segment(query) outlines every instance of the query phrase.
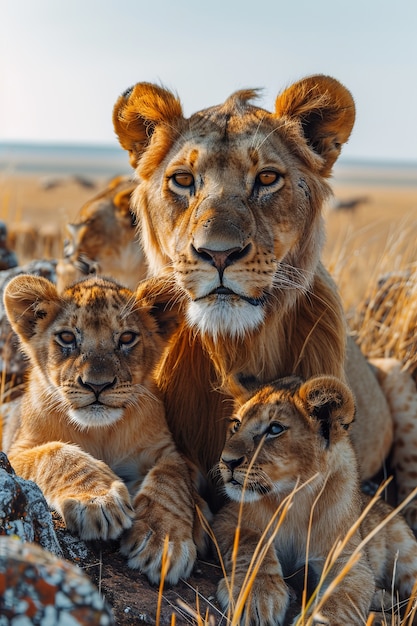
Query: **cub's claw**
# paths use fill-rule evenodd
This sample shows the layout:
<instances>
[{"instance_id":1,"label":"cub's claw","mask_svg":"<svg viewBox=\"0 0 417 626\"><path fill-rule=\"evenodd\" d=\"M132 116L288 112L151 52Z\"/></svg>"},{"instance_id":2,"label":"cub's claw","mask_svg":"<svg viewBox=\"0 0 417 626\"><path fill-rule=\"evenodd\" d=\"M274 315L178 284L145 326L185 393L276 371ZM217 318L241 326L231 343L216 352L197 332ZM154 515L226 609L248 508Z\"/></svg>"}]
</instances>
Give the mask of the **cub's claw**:
<instances>
[{"instance_id":1,"label":"cub's claw","mask_svg":"<svg viewBox=\"0 0 417 626\"><path fill-rule=\"evenodd\" d=\"M167 551L168 567L165 577L165 581L170 584L176 584L180 578L186 578L190 575L197 556L197 550L191 536L187 537L186 531L179 526L169 532L168 528L161 527L161 522L154 526L155 530L151 528L150 524L142 520L136 520L133 525L124 536L121 543L121 553L128 557L128 564L131 568L141 570L153 584L160 583L165 545L165 538L167 534L169 539Z\"/></svg>"},{"instance_id":2,"label":"cub's claw","mask_svg":"<svg viewBox=\"0 0 417 626\"><path fill-rule=\"evenodd\" d=\"M106 540L117 539L123 531L131 527L134 514L129 494L125 485L120 481L114 481L111 487L106 493L99 495L86 494L83 498L66 498L62 505L62 514L68 529L75 532L84 540L94 540L99 539Z\"/></svg>"}]
</instances>

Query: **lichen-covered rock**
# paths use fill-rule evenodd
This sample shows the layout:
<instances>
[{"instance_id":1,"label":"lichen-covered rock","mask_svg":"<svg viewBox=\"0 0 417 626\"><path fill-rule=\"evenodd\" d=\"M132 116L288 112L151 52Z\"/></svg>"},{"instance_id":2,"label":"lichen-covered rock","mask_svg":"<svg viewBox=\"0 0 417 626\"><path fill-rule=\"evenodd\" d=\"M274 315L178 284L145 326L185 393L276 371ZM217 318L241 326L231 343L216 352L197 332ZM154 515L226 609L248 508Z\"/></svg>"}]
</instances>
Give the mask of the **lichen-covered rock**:
<instances>
[{"instance_id":1,"label":"lichen-covered rock","mask_svg":"<svg viewBox=\"0 0 417 626\"><path fill-rule=\"evenodd\" d=\"M53 525L52 516L41 490L34 482L25 480L16 475L4 453L0 451L0 535L18 536L22 541L39 543L44 548L61 557L62 553Z\"/></svg>"},{"instance_id":2,"label":"lichen-covered rock","mask_svg":"<svg viewBox=\"0 0 417 626\"><path fill-rule=\"evenodd\" d=\"M30 626L34 625L45 626L108 626L114 624L112 614L97 590L83 572L77 567L55 556L34 543L24 543L10 537L0 537L0 626Z\"/></svg>"}]
</instances>

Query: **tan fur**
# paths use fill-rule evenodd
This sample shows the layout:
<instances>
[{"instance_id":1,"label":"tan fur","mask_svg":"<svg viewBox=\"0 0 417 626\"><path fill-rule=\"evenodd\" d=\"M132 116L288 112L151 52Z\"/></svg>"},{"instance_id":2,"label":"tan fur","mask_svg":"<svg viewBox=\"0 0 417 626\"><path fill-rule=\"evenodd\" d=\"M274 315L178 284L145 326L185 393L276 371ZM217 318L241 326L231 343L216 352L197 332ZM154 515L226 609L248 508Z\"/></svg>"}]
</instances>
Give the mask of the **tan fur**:
<instances>
[{"instance_id":1,"label":"tan fur","mask_svg":"<svg viewBox=\"0 0 417 626\"><path fill-rule=\"evenodd\" d=\"M157 314L146 297L146 285L134 293L112 281L93 278L80 282L58 294L56 287L44 278L21 275L9 281L4 294L4 304L10 322L30 360L28 386L23 397L19 424L14 423L11 435L5 432L5 440L10 442L6 450L16 472L25 478L33 480L42 488L49 505L60 513L69 529L77 533L84 539L115 539L122 536L122 549L131 567L141 569L153 583L159 581L164 539L169 536L170 567L166 579L173 583L190 574L196 555L196 547L193 540L194 508L191 479L185 462L176 449L165 419L164 408L153 380L153 371L166 343L164 336L173 321L162 311L157 323Z\"/></svg>"},{"instance_id":2,"label":"tan fur","mask_svg":"<svg viewBox=\"0 0 417 626\"><path fill-rule=\"evenodd\" d=\"M408 372L404 370L402 363L396 359L390 358L383 358L379 359L372 359L372 363L376 369L379 382L388 400L392 413L395 417L394 424L394 443L392 455L390 461L396 477L399 501L404 500L415 488L417 480L416 464L417 460L417 398L415 382ZM404 509L404 515L412 529L417 532L417 501L415 497Z\"/></svg>"},{"instance_id":3,"label":"tan fur","mask_svg":"<svg viewBox=\"0 0 417 626\"><path fill-rule=\"evenodd\" d=\"M218 599L225 610L237 599L256 548L265 544L278 524L278 530L261 564L242 618L242 623L255 623L259 626L282 623L289 603L289 589L298 570L303 572L307 558L313 591L322 575L325 562L332 549L351 532L351 537L333 564L315 604L307 612L306 619L318 610L324 621L316 619L315 624L360 626L364 624L371 606L380 611L395 600L397 591L401 600L410 597L417 574L417 543L409 527L399 515L387 523L370 542L357 563L352 562L349 571L324 603L317 608L317 603L330 583L341 573L349 558L360 543L392 510L385 502L377 501L363 522L362 529L354 527L369 498L360 492L358 471L354 453L347 431L354 418L354 400L347 386L334 377L322 376L303 381L297 377L287 377L262 388L237 411L232 420L229 435L217 468L227 494L231 499L215 517L213 528L226 568L228 578L219 582ZM272 517L298 486L299 490L293 495L291 508L285 513L280 513L265 538L261 537ZM240 523L238 554L234 557L233 549L238 519ZM228 592L233 579L233 592Z\"/></svg>"},{"instance_id":4,"label":"tan fur","mask_svg":"<svg viewBox=\"0 0 417 626\"><path fill-rule=\"evenodd\" d=\"M98 274L111 277L134 290L142 278L146 277L147 269L143 253L137 241L135 220L130 208L130 197L136 186L135 182L128 178L120 176L112 180L105 189L82 207L76 222L67 225L67 237L64 247L64 258L59 259L56 270L57 278L57 286L59 291L90 274Z\"/></svg>"},{"instance_id":5,"label":"tan fur","mask_svg":"<svg viewBox=\"0 0 417 626\"><path fill-rule=\"evenodd\" d=\"M305 78L278 95L274 113L253 105L257 90L242 90L229 97L224 104L198 112L185 120L177 97L161 87L140 82L120 96L114 108L113 123L122 146L128 151L139 182L132 201L140 226L142 242L152 275L161 277L161 297L165 287L167 305L178 305L185 318L159 371L159 386L163 392L169 425L179 446L206 470L217 460L224 441L226 419L232 408L231 395L245 397L247 381L255 380L258 385L293 371L305 377L323 373L344 378L346 333L342 306L335 286L319 259L324 237L321 207L330 192L326 179L352 128L355 115L354 101L346 88L333 78L322 75ZM347 378L355 391L359 417L352 433L363 479L371 476L380 468L391 447L393 426L387 404L375 377L362 355L348 338Z\"/></svg>"}]
</instances>

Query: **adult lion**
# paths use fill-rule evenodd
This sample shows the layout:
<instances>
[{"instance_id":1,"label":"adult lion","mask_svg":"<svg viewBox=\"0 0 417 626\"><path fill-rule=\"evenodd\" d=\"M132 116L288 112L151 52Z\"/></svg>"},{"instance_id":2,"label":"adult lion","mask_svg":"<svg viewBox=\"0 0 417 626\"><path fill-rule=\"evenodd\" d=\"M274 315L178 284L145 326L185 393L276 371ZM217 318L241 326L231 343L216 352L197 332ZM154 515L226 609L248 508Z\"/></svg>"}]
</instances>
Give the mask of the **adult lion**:
<instances>
[{"instance_id":1,"label":"adult lion","mask_svg":"<svg viewBox=\"0 0 417 626\"><path fill-rule=\"evenodd\" d=\"M252 105L258 91L249 89L234 93L221 105L202 110L185 119L177 96L155 84L139 83L120 96L114 108L114 126L122 147L128 151L140 184L132 196L143 244L152 275L161 277L160 288L167 284L172 291L171 302L184 312L184 319L159 370L159 384L164 393L170 426L180 447L206 471L217 461L223 445L227 420L232 410L231 397L243 402L248 385L264 383L291 373L307 378L318 373L344 377L347 336L343 311L337 289L320 260L324 231L321 207L331 192L326 179L353 127L356 107L348 90L335 79L320 74L299 81L277 96L274 113ZM392 444L393 428L386 400L371 369L352 341L348 340L347 377L355 393L358 413L352 437L359 458L362 478L372 476L380 467Z\"/></svg>"}]
</instances>

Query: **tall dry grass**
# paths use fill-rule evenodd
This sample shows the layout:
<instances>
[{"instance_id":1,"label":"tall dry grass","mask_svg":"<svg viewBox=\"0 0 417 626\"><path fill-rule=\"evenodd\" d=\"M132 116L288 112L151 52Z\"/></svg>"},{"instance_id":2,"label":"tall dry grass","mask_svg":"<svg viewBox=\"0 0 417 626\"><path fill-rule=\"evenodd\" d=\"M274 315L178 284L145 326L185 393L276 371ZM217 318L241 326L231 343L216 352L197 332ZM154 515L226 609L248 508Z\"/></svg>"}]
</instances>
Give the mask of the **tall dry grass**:
<instances>
[{"instance_id":1,"label":"tall dry grass","mask_svg":"<svg viewBox=\"0 0 417 626\"><path fill-rule=\"evenodd\" d=\"M338 285L343 299L349 328L364 354L369 358L382 358L391 357L399 359L406 370L410 372L417 383L417 219L405 219L392 226L387 238L375 237L368 247L363 248L364 231L353 233L340 243L340 248L335 247L328 261L328 266Z\"/></svg>"},{"instance_id":2,"label":"tall dry grass","mask_svg":"<svg viewBox=\"0 0 417 626\"><path fill-rule=\"evenodd\" d=\"M294 503L294 496L308 484L300 484L283 501L272 517L259 542L251 559L244 583L238 591L237 598L233 588L235 568L238 561L239 543L243 511L244 487L242 497L239 516L234 539L232 562L232 572L227 572L216 538L209 525L200 512L200 520L215 547L223 578L229 577L230 607L226 614L217 612L217 619L213 613L200 614L198 595L196 593L196 607L191 607L181 602L181 608L190 615L198 626L215 626L220 623L229 626L241 626L244 606L251 592L253 583L268 550L274 541L289 509ZM321 576L316 588L307 597L308 546L307 542L304 588L301 593L301 600L297 618L294 617L294 609L290 612L284 626L309 626L326 625L321 615L320 622L315 621L325 603L337 587L343 584L345 578L366 550L366 546L384 527L391 519L400 513L402 509L417 493L417 488L377 526L369 534L365 536L346 562L343 569L335 579L331 575L332 569L354 534L358 532L359 527L387 486L388 481L381 484L374 496L345 536L341 536L328 553ZM363 626L414 626L417 622L417 579L412 594L408 600L400 602L394 589L388 589L386 593L391 593L391 606L389 610L383 607L377 612L371 610ZM161 599L164 584L163 575L167 568L163 563L160 589ZM313 508L310 515L310 533L314 509ZM158 618L155 626L162 626ZM172 625L176 621L173 612Z\"/></svg>"}]
</instances>

